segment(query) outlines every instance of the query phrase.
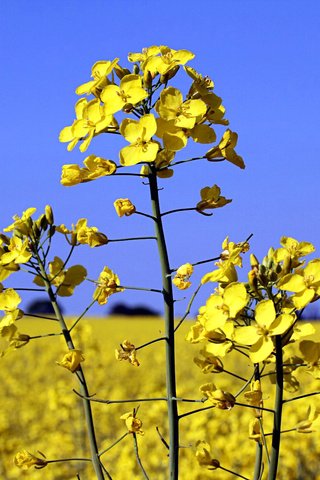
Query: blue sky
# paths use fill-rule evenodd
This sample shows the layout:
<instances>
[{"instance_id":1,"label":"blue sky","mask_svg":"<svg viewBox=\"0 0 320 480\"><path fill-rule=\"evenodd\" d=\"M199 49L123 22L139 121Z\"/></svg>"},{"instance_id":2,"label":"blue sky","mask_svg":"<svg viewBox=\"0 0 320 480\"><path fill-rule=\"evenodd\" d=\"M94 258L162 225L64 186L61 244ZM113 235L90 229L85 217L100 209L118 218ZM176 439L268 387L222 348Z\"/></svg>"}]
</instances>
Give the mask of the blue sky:
<instances>
[{"instance_id":1,"label":"blue sky","mask_svg":"<svg viewBox=\"0 0 320 480\"><path fill-rule=\"evenodd\" d=\"M172 267L212 257L220 253L222 241L227 234L233 241L241 241L252 233L251 249L261 259L270 246L277 247L282 235L313 242L319 255L320 242L319 211L319 152L318 131L320 105L319 24L320 5L318 1L229 1L203 1L199 3L188 1L90 1L74 0L49 2L4 0L1 5L0 28L1 46L1 84L2 182L1 228L11 223L11 216L33 206L41 211L47 203L53 206L57 223L71 224L83 216L111 238L152 234L152 223L141 217L117 218L112 203L118 197L129 197L139 210L149 212L147 189L139 180L108 178L70 188L62 187L59 182L62 164L81 163L86 156L77 149L70 153L58 140L59 131L74 120L75 87L89 79L92 65L98 60L110 60L119 56L122 66L127 64L127 53L155 44L164 44L176 49L191 49L197 57L189 64L215 81L215 94L222 97L230 127L239 133L237 152L245 159L247 169L241 170L226 162L218 164L196 162L177 168L173 178L162 182L161 198L164 209L194 206L199 199L199 191L203 186L218 184L226 197L234 199L232 203L207 218L195 213L179 213L165 221ZM80 248L72 263L83 263L88 269L90 278L96 278L105 264L117 272L123 284L159 288L160 277L155 246L147 241L114 244L98 249ZM144 303L161 311L160 295L128 291L111 298L110 304L120 301L133 305ZM116 160L119 147L111 136L95 138L87 152ZM80 313L90 299L92 285L88 283L78 289L79 295L65 300L66 313ZM193 314L213 289L209 284L193 307ZM195 273L194 286L212 266L204 266ZM25 279L16 274L6 284L21 286ZM95 314L105 314L109 305L92 309ZM177 302L177 313L184 313L185 301ZM186 294L177 291L178 300ZM25 296L23 308L31 298ZM63 254L59 246L55 254Z\"/></svg>"}]
</instances>

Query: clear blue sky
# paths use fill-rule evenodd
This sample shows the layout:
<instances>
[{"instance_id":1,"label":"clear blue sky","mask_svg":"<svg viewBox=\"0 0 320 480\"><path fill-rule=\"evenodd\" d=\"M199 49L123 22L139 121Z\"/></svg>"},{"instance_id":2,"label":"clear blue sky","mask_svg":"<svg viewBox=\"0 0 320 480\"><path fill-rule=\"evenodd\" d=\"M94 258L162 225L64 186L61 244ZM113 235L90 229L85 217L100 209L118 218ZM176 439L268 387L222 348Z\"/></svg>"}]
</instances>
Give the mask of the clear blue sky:
<instances>
[{"instance_id":1,"label":"clear blue sky","mask_svg":"<svg viewBox=\"0 0 320 480\"><path fill-rule=\"evenodd\" d=\"M83 216L111 238L153 233L151 222L141 217L117 218L112 204L116 198L128 196L140 211L149 211L147 188L134 179L108 178L70 188L62 187L59 182L62 164L81 163L85 156L76 149L70 153L58 140L59 131L74 120L75 87L89 79L92 65L98 60L110 60L118 56L125 66L127 53L155 44L164 44L176 49L191 49L197 57L189 64L215 81L215 92L223 98L231 128L239 133L238 153L243 156L247 167L244 171L224 162L220 164L203 163L187 164L177 169L173 178L163 181L162 201L164 209L194 206L199 199L199 192L202 187L216 183L222 188L222 193L234 201L209 218L193 213L180 213L166 220L169 251L174 266L218 255L222 240L228 234L233 241L241 241L253 232L252 249L260 259L271 245L276 247L282 234L313 242L320 256L319 199L319 150L320 74L319 57L320 51L319 2L290 0L179 1L69 0L44 1L3 0L0 13L1 63L1 125L2 143L1 176L1 229L11 223L11 216L33 206L41 211L47 203L53 205L57 223L70 224ZM117 272L123 284L159 288L160 283L155 246L150 242L109 244L101 249L81 248L73 263L82 262L88 269L90 278L96 278L105 264ZM128 292L111 297L110 302L145 303L161 310L160 295ZM88 152L117 160L117 147L110 136L93 140ZM89 300L93 286L87 285L78 289L79 295L65 301L67 313L79 313ZM212 289L210 284L193 308L193 314ZM201 267L195 275L194 287L209 267ZM18 274L5 284L22 284ZM94 308L93 313L104 314L109 306ZM177 303L177 313L184 313L185 303ZM185 295L177 291L177 299Z\"/></svg>"}]
</instances>

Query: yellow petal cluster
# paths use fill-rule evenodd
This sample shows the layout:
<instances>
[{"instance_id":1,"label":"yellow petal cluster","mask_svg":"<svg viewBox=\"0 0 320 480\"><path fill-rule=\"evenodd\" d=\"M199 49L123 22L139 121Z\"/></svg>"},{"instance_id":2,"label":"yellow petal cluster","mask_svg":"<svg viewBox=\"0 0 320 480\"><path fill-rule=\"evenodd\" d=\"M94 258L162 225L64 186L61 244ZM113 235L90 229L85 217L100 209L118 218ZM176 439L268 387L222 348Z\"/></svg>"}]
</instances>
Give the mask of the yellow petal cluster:
<instances>
[{"instance_id":1,"label":"yellow petal cluster","mask_svg":"<svg viewBox=\"0 0 320 480\"><path fill-rule=\"evenodd\" d=\"M97 301L101 306L107 303L109 297L113 294L120 292L124 290L123 288L119 288L120 282L119 278L109 267L104 267L103 271L101 272L97 281L97 287L94 292L93 299Z\"/></svg>"},{"instance_id":2,"label":"yellow petal cluster","mask_svg":"<svg viewBox=\"0 0 320 480\"><path fill-rule=\"evenodd\" d=\"M191 286L191 282L189 280L193 272L193 268L192 264L188 263L182 265L177 269L176 274L172 281L173 281L173 283L178 289L183 290L187 289Z\"/></svg>"},{"instance_id":3,"label":"yellow petal cluster","mask_svg":"<svg viewBox=\"0 0 320 480\"><path fill-rule=\"evenodd\" d=\"M141 429L142 425L142 421L138 418L136 416L136 412L134 411L132 412L128 412L122 415L121 416L120 418L125 421L125 423L129 433L144 435L144 431Z\"/></svg>"},{"instance_id":4,"label":"yellow petal cluster","mask_svg":"<svg viewBox=\"0 0 320 480\"><path fill-rule=\"evenodd\" d=\"M23 470L26 470L34 466L36 469L40 469L45 467L47 465L47 461L43 458L38 457L30 453L26 450L22 450L18 452L17 453L14 458L14 464L18 467Z\"/></svg>"},{"instance_id":5,"label":"yellow petal cluster","mask_svg":"<svg viewBox=\"0 0 320 480\"><path fill-rule=\"evenodd\" d=\"M60 362L57 362L57 364L67 369L73 373L79 368L80 363L84 361L85 359L83 355L81 350L75 349L71 349L73 350L69 350L69 352L65 354Z\"/></svg>"},{"instance_id":6,"label":"yellow petal cluster","mask_svg":"<svg viewBox=\"0 0 320 480\"><path fill-rule=\"evenodd\" d=\"M128 198L120 198L114 201L114 207L118 216L121 217L125 216L129 216L135 213L136 209L134 205L132 203Z\"/></svg>"},{"instance_id":7,"label":"yellow petal cluster","mask_svg":"<svg viewBox=\"0 0 320 480\"><path fill-rule=\"evenodd\" d=\"M65 186L73 186L82 183L87 182L106 176L112 175L116 170L116 165L113 161L102 158L94 155L89 155L83 162L85 167L81 168L78 164L67 164L62 167L61 184Z\"/></svg>"},{"instance_id":8,"label":"yellow petal cluster","mask_svg":"<svg viewBox=\"0 0 320 480\"><path fill-rule=\"evenodd\" d=\"M140 364L136 356L136 349L134 345L128 340L124 340L120 345L120 349L116 349L115 352L115 356L117 360L128 360L131 365L135 366L139 366Z\"/></svg>"}]
</instances>

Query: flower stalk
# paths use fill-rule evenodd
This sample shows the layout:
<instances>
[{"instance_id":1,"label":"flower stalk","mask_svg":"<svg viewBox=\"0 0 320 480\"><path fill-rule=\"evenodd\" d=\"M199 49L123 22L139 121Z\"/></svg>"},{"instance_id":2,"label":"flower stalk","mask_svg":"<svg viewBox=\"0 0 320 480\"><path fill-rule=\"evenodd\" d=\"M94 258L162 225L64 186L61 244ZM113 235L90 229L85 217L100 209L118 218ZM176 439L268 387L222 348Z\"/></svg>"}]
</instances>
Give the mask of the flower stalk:
<instances>
[{"instance_id":1,"label":"flower stalk","mask_svg":"<svg viewBox=\"0 0 320 480\"><path fill-rule=\"evenodd\" d=\"M83 397L83 404L91 454L92 464L94 468L97 480L104 480L105 478L99 456L91 406L90 401L84 397L89 397L89 394L85 376L80 363L76 372L79 382L80 391ZM39 267L45 286L48 295L56 316L60 324L65 341L69 350L74 350L75 348L70 332L68 329L61 311L56 299L49 280L48 280L44 266L40 258L38 256L39 263ZM108 480L112 480L112 477L107 473Z\"/></svg>"},{"instance_id":2,"label":"flower stalk","mask_svg":"<svg viewBox=\"0 0 320 480\"><path fill-rule=\"evenodd\" d=\"M270 458L269 472L268 476L268 480L275 480L277 476L277 472L280 449L281 428L281 424L283 403L283 361L282 340L281 335L277 335L275 339L276 355L276 389L275 398L274 419L274 423L272 437L272 444Z\"/></svg>"},{"instance_id":3,"label":"flower stalk","mask_svg":"<svg viewBox=\"0 0 320 480\"><path fill-rule=\"evenodd\" d=\"M171 272L165 238L161 215L156 172L154 168L150 167L149 183L152 209L153 216L155 217L155 230L161 266L164 304L165 330L166 356L166 374L167 396L168 411L169 433L169 480L178 480L179 462L179 428L178 424L179 420L177 408L176 391L175 347L174 324L174 303L172 287Z\"/></svg>"}]
</instances>

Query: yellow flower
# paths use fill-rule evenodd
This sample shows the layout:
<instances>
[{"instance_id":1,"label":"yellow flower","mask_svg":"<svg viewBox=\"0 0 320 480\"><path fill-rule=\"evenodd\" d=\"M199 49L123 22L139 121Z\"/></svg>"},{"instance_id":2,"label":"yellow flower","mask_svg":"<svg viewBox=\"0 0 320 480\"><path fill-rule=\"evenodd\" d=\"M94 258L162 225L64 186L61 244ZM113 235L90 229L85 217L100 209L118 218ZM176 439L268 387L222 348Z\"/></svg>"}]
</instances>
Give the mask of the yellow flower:
<instances>
[{"instance_id":1,"label":"yellow flower","mask_svg":"<svg viewBox=\"0 0 320 480\"><path fill-rule=\"evenodd\" d=\"M100 232L98 230L96 227L87 227L87 219L81 217L77 223L74 231L76 235L77 242L81 244L86 244L91 247L95 247L104 245L108 243L108 239L107 236Z\"/></svg>"},{"instance_id":2,"label":"yellow flower","mask_svg":"<svg viewBox=\"0 0 320 480\"><path fill-rule=\"evenodd\" d=\"M30 335L19 333L15 323L5 324L4 319L0 323L0 336L8 342L8 346L4 350L0 351L0 357L2 357L10 351L20 348L24 346L28 343L30 339Z\"/></svg>"},{"instance_id":3,"label":"yellow flower","mask_svg":"<svg viewBox=\"0 0 320 480\"><path fill-rule=\"evenodd\" d=\"M201 283L204 284L210 281L213 282L229 283L237 281L238 277L236 272L235 267L231 260L226 260L224 261L219 261L214 264L219 268L215 270L204 275L201 280Z\"/></svg>"},{"instance_id":4,"label":"yellow flower","mask_svg":"<svg viewBox=\"0 0 320 480\"><path fill-rule=\"evenodd\" d=\"M73 373L79 368L80 363L84 361L85 359L83 355L81 350L73 349L66 353L60 362L57 362L57 364L67 369Z\"/></svg>"},{"instance_id":5,"label":"yellow flower","mask_svg":"<svg viewBox=\"0 0 320 480\"><path fill-rule=\"evenodd\" d=\"M261 383L259 380L253 380L251 383L249 392L245 392L244 395L245 398L251 406L260 407L264 406L263 405ZM261 412L260 408L256 408L255 413L256 417L261 417Z\"/></svg>"},{"instance_id":6,"label":"yellow flower","mask_svg":"<svg viewBox=\"0 0 320 480\"><path fill-rule=\"evenodd\" d=\"M253 363L258 363L267 359L274 350L273 336L282 335L293 325L295 318L293 315L284 313L277 316L274 305L272 300L263 300L256 305L255 314L256 325L248 326L242 326L236 329L234 333L234 340L239 343L245 345L251 345L249 352L249 357Z\"/></svg>"},{"instance_id":7,"label":"yellow flower","mask_svg":"<svg viewBox=\"0 0 320 480\"><path fill-rule=\"evenodd\" d=\"M26 470L34 466L36 469L40 469L45 467L47 464L47 460L46 462L45 457L40 451L39 453L44 457L42 458L37 457L25 450L22 450L18 452L17 453L14 458L14 463L15 465L23 470Z\"/></svg>"},{"instance_id":8,"label":"yellow flower","mask_svg":"<svg viewBox=\"0 0 320 480\"><path fill-rule=\"evenodd\" d=\"M25 263L29 261L32 256L32 254L30 251L28 238L23 241L18 236L13 236L10 240L8 247L8 251L2 254L0 258L0 263L3 265L7 265L13 262L17 264Z\"/></svg>"},{"instance_id":9,"label":"yellow flower","mask_svg":"<svg viewBox=\"0 0 320 480\"><path fill-rule=\"evenodd\" d=\"M61 184L65 186L72 186L77 184L91 181L104 176L112 175L116 170L116 165L113 161L104 159L100 157L93 155L89 155L83 162L85 166L84 168L80 168L77 164L68 164L63 166L62 169Z\"/></svg>"},{"instance_id":10,"label":"yellow flower","mask_svg":"<svg viewBox=\"0 0 320 480\"><path fill-rule=\"evenodd\" d=\"M234 396L230 393L224 391L220 389L217 389L213 383L208 383L201 386L200 390L214 406L220 409L224 410L228 410L232 409L234 405L236 400Z\"/></svg>"},{"instance_id":11,"label":"yellow flower","mask_svg":"<svg viewBox=\"0 0 320 480\"><path fill-rule=\"evenodd\" d=\"M257 442L262 443L262 439L261 432L260 422L258 418L255 418L251 420L249 424L249 439L255 440Z\"/></svg>"},{"instance_id":12,"label":"yellow flower","mask_svg":"<svg viewBox=\"0 0 320 480\"><path fill-rule=\"evenodd\" d=\"M141 429L142 425L142 421L138 418L136 416L136 412L134 408L133 412L129 412L122 415L120 418L124 420L127 428L130 433L144 435L144 431Z\"/></svg>"},{"instance_id":13,"label":"yellow flower","mask_svg":"<svg viewBox=\"0 0 320 480\"><path fill-rule=\"evenodd\" d=\"M119 288L120 282L119 278L112 270L105 266L103 270L100 274L97 283L97 287L93 295L94 300L95 300L101 305L106 304L108 299L112 294L120 292L124 290L123 288Z\"/></svg>"},{"instance_id":14,"label":"yellow flower","mask_svg":"<svg viewBox=\"0 0 320 480\"><path fill-rule=\"evenodd\" d=\"M126 166L134 165L140 162L153 162L157 155L159 148L159 144L151 139L155 133L157 128L155 117L151 114L142 116L139 120L124 119L120 127L120 132L130 144L130 145L121 149L120 154L120 161L121 165Z\"/></svg>"},{"instance_id":15,"label":"yellow flower","mask_svg":"<svg viewBox=\"0 0 320 480\"><path fill-rule=\"evenodd\" d=\"M236 282L228 284L221 294L212 294L207 300L205 308L205 317L203 325L207 331L211 331L223 327L227 321L227 320L235 318L247 304L248 300L248 295L245 286L241 283Z\"/></svg>"},{"instance_id":16,"label":"yellow flower","mask_svg":"<svg viewBox=\"0 0 320 480\"><path fill-rule=\"evenodd\" d=\"M221 373L224 369L223 364L220 358L214 355L206 348L199 351L200 355L201 355L205 358L197 357L195 357L194 360L195 364L201 369L204 374L211 373Z\"/></svg>"},{"instance_id":17,"label":"yellow flower","mask_svg":"<svg viewBox=\"0 0 320 480\"><path fill-rule=\"evenodd\" d=\"M289 268L295 268L301 264L300 260L299 262L300 257L303 257L315 251L315 248L313 244L309 242L300 242L295 239L291 237L281 237L280 242L282 247L275 250L274 254L274 258L277 263L283 261L287 263L290 263Z\"/></svg>"},{"instance_id":18,"label":"yellow flower","mask_svg":"<svg viewBox=\"0 0 320 480\"><path fill-rule=\"evenodd\" d=\"M94 64L91 71L93 80L85 83L79 86L76 90L76 94L81 95L90 93L99 98L102 90L108 83L107 77L112 71L117 64L120 58L116 58L112 61L99 61Z\"/></svg>"},{"instance_id":19,"label":"yellow flower","mask_svg":"<svg viewBox=\"0 0 320 480\"><path fill-rule=\"evenodd\" d=\"M14 222L3 230L5 232L9 232L15 230L16 230L24 235L28 235L31 229L32 224L32 220L31 217L36 210L37 209L32 207L30 208L29 208L23 212L21 217L20 218L17 214L13 216Z\"/></svg>"},{"instance_id":20,"label":"yellow flower","mask_svg":"<svg viewBox=\"0 0 320 480\"><path fill-rule=\"evenodd\" d=\"M222 244L222 252L220 256L222 261L228 261L237 266L242 267L242 259L240 255L242 253L246 253L250 247L248 242L243 242L237 243L230 241L228 235L224 240Z\"/></svg>"},{"instance_id":21,"label":"yellow flower","mask_svg":"<svg viewBox=\"0 0 320 480\"><path fill-rule=\"evenodd\" d=\"M80 265L76 265L64 270L64 262L60 258L56 256L52 262L49 262L49 272L47 275L48 279L51 283L57 287L57 294L60 296L71 296L73 293L76 286L83 282L87 275L87 271L84 267ZM41 276L35 276L34 283L39 286L44 286L44 282Z\"/></svg>"},{"instance_id":22,"label":"yellow flower","mask_svg":"<svg viewBox=\"0 0 320 480\"><path fill-rule=\"evenodd\" d=\"M68 151L72 150L80 140L84 142L80 145L80 151L82 152L86 151L93 137L104 132L117 130L118 126L115 120L111 114L106 113L105 106L102 106L99 99L95 99L89 102L84 97L75 104L76 119L71 126L68 126L62 129L59 136L59 140L62 142L69 142Z\"/></svg>"},{"instance_id":23,"label":"yellow flower","mask_svg":"<svg viewBox=\"0 0 320 480\"><path fill-rule=\"evenodd\" d=\"M129 53L128 56L128 60L131 62L140 62L142 65L141 69L142 68L143 68L144 63L148 58L159 54L160 52L160 47L158 46L149 46L151 47L146 47L142 49L142 53Z\"/></svg>"},{"instance_id":24,"label":"yellow flower","mask_svg":"<svg viewBox=\"0 0 320 480\"><path fill-rule=\"evenodd\" d=\"M297 309L303 308L312 301L316 294L320 295L320 259L311 260L304 269L297 269L295 273L285 275L278 283L277 286L281 289L296 293L291 298L294 305Z\"/></svg>"},{"instance_id":25,"label":"yellow flower","mask_svg":"<svg viewBox=\"0 0 320 480\"><path fill-rule=\"evenodd\" d=\"M307 363L307 371L311 373L316 379L320 379L320 342L316 342L309 340L304 340L300 342L299 347L303 357Z\"/></svg>"},{"instance_id":26,"label":"yellow flower","mask_svg":"<svg viewBox=\"0 0 320 480\"><path fill-rule=\"evenodd\" d=\"M196 446L197 447L196 454L196 458L200 466L208 468L208 470L215 470L220 467L220 464L218 460L212 458L211 454L211 450L210 446L207 442L203 441L197 441Z\"/></svg>"},{"instance_id":27,"label":"yellow flower","mask_svg":"<svg viewBox=\"0 0 320 480\"><path fill-rule=\"evenodd\" d=\"M201 201L197 203L196 209L200 212L207 209L212 209L219 208L224 206L232 201L231 199L227 199L220 195L221 190L216 184L211 187L205 187L201 189L200 193L201 197Z\"/></svg>"},{"instance_id":28,"label":"yellow flower","mask_svg":"<svg viewBox=\"0 0 320 480\"><path fill-rule=\"evenodd\" d=\"M311 433L317 431L319 431L320 409L310 405L308 408L307 413L307 418L297 423L295 427L296 431L300 433Z\"/></svg>"},{"instance_id":29,"label":"yellow flower","mask_svg":"<svg viewBox=\"0 0 320 480\"><path fill-rule=\"evenodd\" d=\"M175 155L175 152L164 149L163 149L159 151L155 160L155 165L157 169L157 176L160 178L169 178L173 176L173 169L167 168L174 159Z\"/></svg>"},{"instance_id":30,"label":"yellow flower","mask_svg":"<svg viewBox=\"0 0 320 480\"><path fill-rule=\"evenodd\" d=\"M18 293L12 288L7 288L7 289L1 292L0 293L0 310L2 310L6 312L7 313L15 311L22 300Z\"/></svg>"},{"instance_id":31,"label":"yellow flower","mask_svg":"<svg viewBox=\"0 0 320 480\"><path fill-rule=\"evenodd\" d=\"M182 265L177 269L175 277L173 279L173 283L178 289L183 290L188 289L191 285L191 281L190 283L189 279L193 272L193 268L192 264L188 263Z\"/></svg>"},{"instance_id":32,"label":"yellow flower","mask_svg":"<svg viewBox=\"0 0 320 480\"><path fill-rule=\"evenodd\" d=\"M117 112L124 108L127 109L137 104L146 98L148 94L142 86L142 77L139 75L130 74L123 77L120 82L120 86L114 85L107 85L103 90L101 94L101 99L105 105L105 110L106 114L112 114Z\"/></svg>"},{"instance_id":33,"label":"yellow flower","mask_svg":"<svg viewBox=\"0 0 320 480\"><path fill-rule=\"evenodd\" d=\"M246 168L242 158L238 155L236 153L234 149L237 143L238 135L234 132L229 129L227 129L224 134L219 144L211 149L206 153L206 158L209 160L213 160L216 158L223 157L227 160L239 167L243 169Z\"/></svg>"},{"instance_id":34,"label":"yellow flower","mask_svg":"<svg viewBox=\"0 0 320 480\"><path fill-rule=\"evenodd\" d=\"M116 212L119 217L128 216L129 216L135 213L136 209L135 207L129 199L125 198L122 198L115 200L114 205Z\"/></svg>"},{"instance_id":35,"label":"yellow flower","mask_svg":"<svg viewBox=\"0 0 320 480\"><path fill-rule=\"evenodd\" d=\"M141 67L143 70L147 70L153 73L159 73L162 75L164 75L174 68L179 65L185 65L189 60L193 59L195 55L191 52L187 50L175 50L170 48L166 46L159 46L160 56L155 55L157 47L153 47L154 49L152 55L148 55L146 59L142 62Z\"/></svg>"},{"instance_id":36,"label":"yellow flower","mask_svg":"<svg viewBox=\"0 0 320 480\"><path fill-rule=\"evenodd\" d=\"M121 348L115 350L115 356L117 360L128 360L131 364L135 366L139 366L140 364L137 358L136 357L136 349L134 345L128 340L124 340L120 345Z\"/></svg>"},{"instance_id":37,"label":"yellow flower","mask_svg":"<svg viewBox=\"0 0 320 480\"><path fill-rule=\"evenodd\" d=\"M156 104L155 108L161 118L167 121L173 121L173 123L176 127L181 128L191 129L195 126L197 118L202 118L206 111L206 104L200 99L183 101L183 96L180 90L173 87L168 87L161 92L159 100Z\"/></svg>"}]
</instances>

